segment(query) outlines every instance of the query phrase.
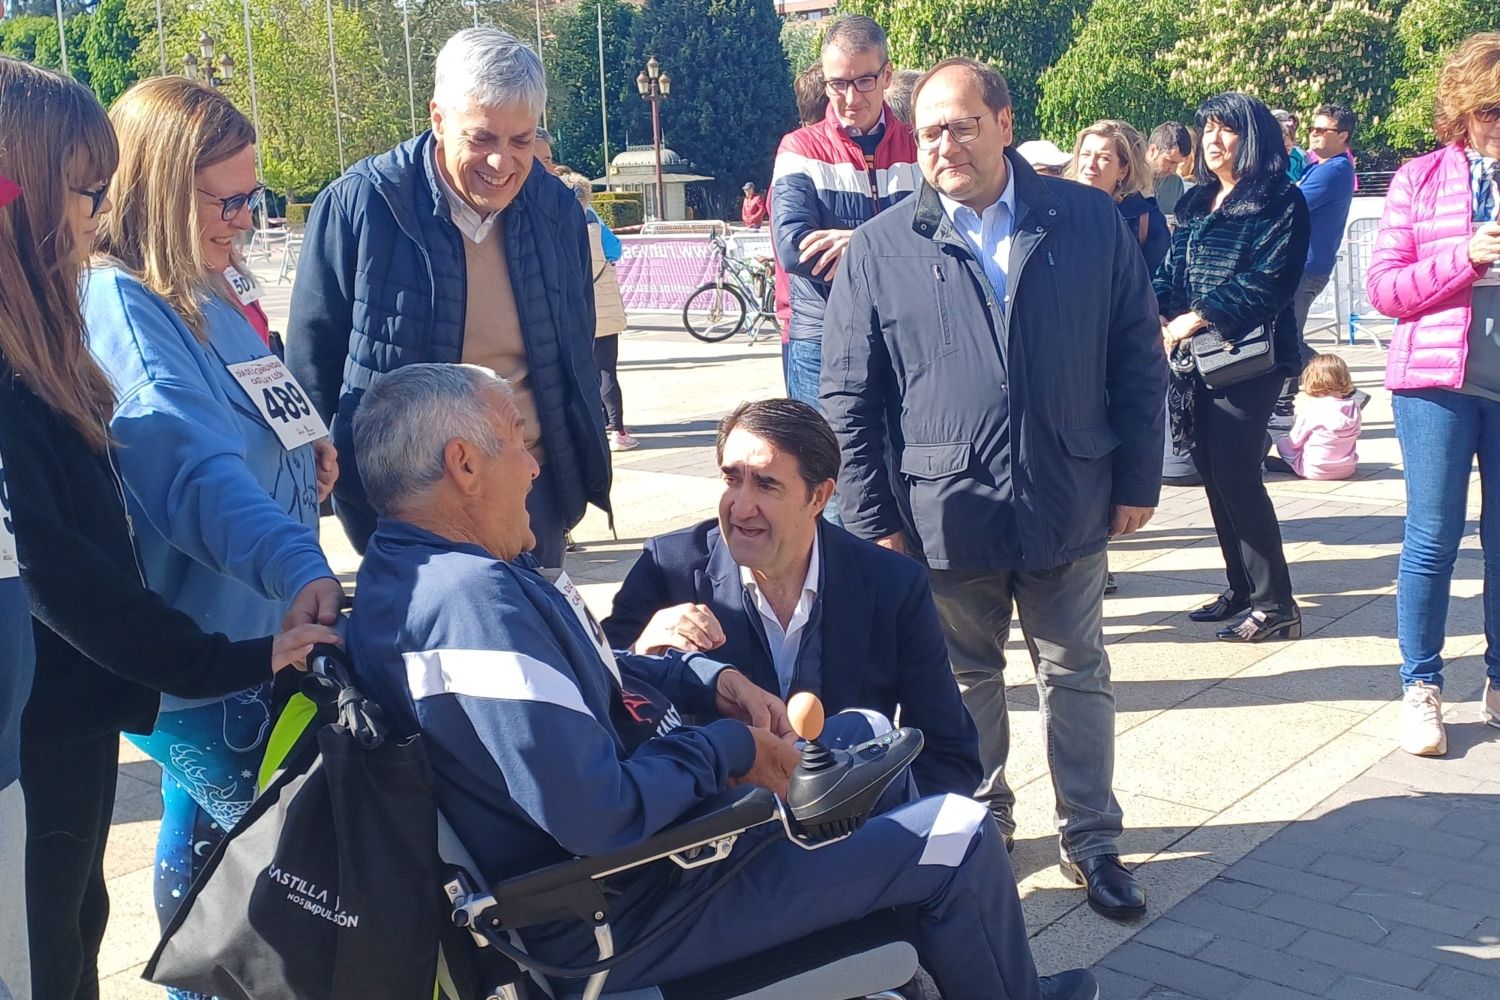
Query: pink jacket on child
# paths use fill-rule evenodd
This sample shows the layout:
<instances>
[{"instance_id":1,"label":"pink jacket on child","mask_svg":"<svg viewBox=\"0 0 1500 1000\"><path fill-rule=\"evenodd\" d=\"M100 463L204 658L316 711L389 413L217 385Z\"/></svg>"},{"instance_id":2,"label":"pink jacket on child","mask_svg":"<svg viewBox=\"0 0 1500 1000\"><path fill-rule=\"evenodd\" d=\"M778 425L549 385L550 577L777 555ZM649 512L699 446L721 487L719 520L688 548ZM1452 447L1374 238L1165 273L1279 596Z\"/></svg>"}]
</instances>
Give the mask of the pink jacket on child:
<instances>
[{"instance_id":1,"label":"pink jacket on child","mask_svg":"<svg viewBox=\"0 0 1500 1000\"><path fill-rule=\"evenodd\" d=\"M1287 436L1276 441L1277 452L1300 477L1311 480L1338 480L1347 478L1354 473L1358 462L1356 447L1362 424L1361 412L1356 399L1325 396L1308 397L1304 395L1297 398L1293 427Z\"/></svg>"},{"instance_id":2,"label":"pink jacket on child","mask_svg":"<svg viewBox=\"0 0 1500 1000\"><path fill-rule=\"evenodd\" d=\"M1473 234L1473 202L1468 161L1463 146L1455 142L1405 163L1393 177L1386 199L1379 235L1367 273L1367 295L1377 311L1398 320L1389 349L1385 385L1390 389L1455 388L1463 385L1473 285L1488 269L1476 269L1468 258L1468 244Z\"/></svg>"}]
</instances>

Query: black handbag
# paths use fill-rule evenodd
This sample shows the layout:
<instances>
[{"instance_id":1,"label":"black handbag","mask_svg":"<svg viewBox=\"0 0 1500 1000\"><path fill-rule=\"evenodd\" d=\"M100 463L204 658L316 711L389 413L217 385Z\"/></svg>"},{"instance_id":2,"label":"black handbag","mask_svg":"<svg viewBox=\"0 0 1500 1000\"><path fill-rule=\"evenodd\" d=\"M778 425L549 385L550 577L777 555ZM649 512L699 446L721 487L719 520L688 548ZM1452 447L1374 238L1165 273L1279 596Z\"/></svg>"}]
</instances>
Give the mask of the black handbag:
<instances>
[{"instance_id":1,"label":"black handbag","mask_svg":"<svg viewBox=\"0 0 1500 1000\"><path fill-rule=\"evenodd\" d=\"M1209 389L1219 389L1266 374L1274 369L1273 324L1267 323L1236 340L1227 340L1211 326L1193 335L1189 342L1190 352L1199 376ZM1191 235L1185 247L1185 265L1190 275L1193 250Z\"/></svg>"},{"instance_id":2,"label":"black handbag","mask_svg":"<svg viewBox=\"0 0 1500 1000\"><path fill-rule=\"evenodd\" d=\"M339 675L303 675L303 692L317 706L276 775L216 851L171 920L143 975L147 980L228 1000L363 1000L370 997L431 998L437 975L438 934L444 918L438 886L437 825L431 773L420 739L388 739L377 709Z\"/></svg>"},{"instance_id":3,"label":"black handbag","mask_svg":"<svg viewBox=\"0 0 1500 1000\"><path fill-rule=\"evenodd\" d=\"M1235 341L1227 340L1211 328L1195 334L1190 339L1191 354L1199 376L1208 388L1216 390L1272 372L1276 365L1270 324L1266 324Z\"/></svg>"}]
</instances>

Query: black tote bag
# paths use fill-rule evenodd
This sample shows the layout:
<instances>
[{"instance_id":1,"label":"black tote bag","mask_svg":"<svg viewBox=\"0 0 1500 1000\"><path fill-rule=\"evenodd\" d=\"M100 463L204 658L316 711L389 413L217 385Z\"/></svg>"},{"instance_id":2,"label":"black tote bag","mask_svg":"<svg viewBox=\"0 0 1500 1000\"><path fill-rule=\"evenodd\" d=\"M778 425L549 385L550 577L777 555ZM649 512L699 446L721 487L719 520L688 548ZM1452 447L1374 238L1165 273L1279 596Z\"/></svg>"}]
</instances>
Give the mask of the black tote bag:
<instances>
[{"instance_id":1,"label":"black tote bag","mask_svg":"<svg viewBox=\"0 0 1500 1000\"><path fill-rule=\"evenodd\" d=\"M378 709L334 677L308 675L303 690L319 705L318 715L297 740L282 768L211 858L167 928L143 975L148 981L230 1000L431 998L435 983L441 907L432 776L419 737L403 742L384 739Z\"/></svg>"}]
</instances>

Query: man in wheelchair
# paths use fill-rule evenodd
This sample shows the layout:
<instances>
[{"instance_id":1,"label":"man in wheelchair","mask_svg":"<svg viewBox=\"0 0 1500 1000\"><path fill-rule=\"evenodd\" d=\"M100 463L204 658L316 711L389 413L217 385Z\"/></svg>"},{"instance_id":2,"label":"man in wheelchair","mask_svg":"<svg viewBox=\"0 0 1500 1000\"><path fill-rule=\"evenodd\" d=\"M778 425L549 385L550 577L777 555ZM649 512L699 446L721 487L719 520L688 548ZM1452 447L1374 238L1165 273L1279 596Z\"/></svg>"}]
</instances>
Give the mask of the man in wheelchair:
<instances>
[{"instance_id":1,"label":"man in wheelchair","mask_svg":"<svg viewBox=\"0 0 1500 1000\"><path fill-rule=\"evenodd\" d=\"M522 445L522 419L504 380L474 366L418 364L388 373L364 398L354 429L358 464L380 520L359 573L349 643L359 686L384 708L395 736L421 733L433 768L438 805L491 884L570 859L614 852L650 838L728 788L749 784L783 796L799 759L783 704L731 669L700 654L637 655L611 652L571 584L544 579L526 553L533 541L524 501L538 467ZM666 983L879 911L895 909L928 972L947 1000L1085 1000L1099 996L1091 974L1079 970L1039 980L1031 956L1012 870L998 830L983 806L955 794L906 801L876 815L845 839L811 852L769 822L743 833L734 850L755 855L727 880L716 865L688 870L662 861L612 877L608 888L614 944L626 957L609 975L611 991ZM520 931L527 953L557 966L584 967L600 956L594 928L580 921L553 921ZM700 901L695 917L643 947L631 948L658 916ZM675 706L716 720L699 727L680 726Z\"/></svg>"}]
</instances>

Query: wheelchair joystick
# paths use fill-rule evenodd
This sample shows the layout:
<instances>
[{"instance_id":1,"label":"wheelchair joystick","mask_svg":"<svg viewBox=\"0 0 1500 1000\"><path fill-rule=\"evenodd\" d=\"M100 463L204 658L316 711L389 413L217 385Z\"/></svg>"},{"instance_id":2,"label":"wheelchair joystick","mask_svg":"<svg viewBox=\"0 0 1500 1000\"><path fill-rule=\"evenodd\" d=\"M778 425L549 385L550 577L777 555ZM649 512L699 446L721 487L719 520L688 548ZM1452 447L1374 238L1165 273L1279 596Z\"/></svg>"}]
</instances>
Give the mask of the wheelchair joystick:
<instances>
[{"instance_id":1,"label":"wheelchair joystick","mask_svg":"<svg viewBox=\"0 0 1500 1000\"><path fill-rule=\"evenodd\" d=\"M788 702L788 715L793 729L805 741L801 761L789 781L786 803L797 826L797 838L808 843L842 837L855 831L873 811L882 794L904 774L924 744L921 731L905 727L847 749L832 749L817 741L824 729L825 712L820 700L809 692L799 692Z\"/></svg>"},{"instance_id":2,"label":"wheelchair joystick","mask_svg":"<svg viewBox=\"0 0 1500 1000\"><path fill-rule=\"evenodd\" d=\"M824 771L836 765L836 759L831 751L818 742L825 722L824 708L817 696L809 692L797 692L787 703L788 716L794 731L805 741L799 771L806 773L815 773Z\"/></svg>"}]
</instances>

